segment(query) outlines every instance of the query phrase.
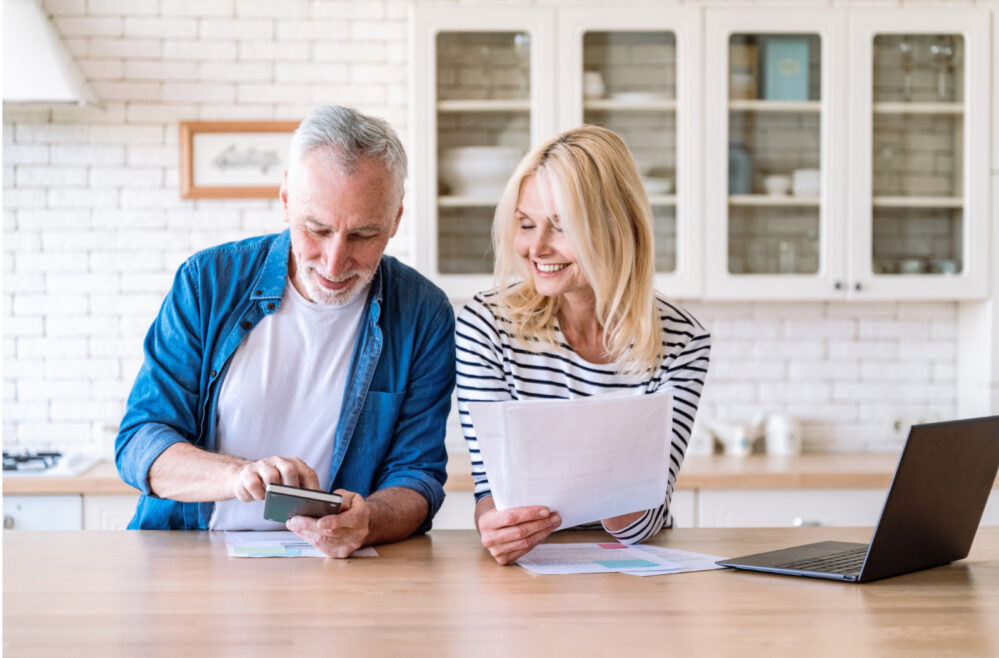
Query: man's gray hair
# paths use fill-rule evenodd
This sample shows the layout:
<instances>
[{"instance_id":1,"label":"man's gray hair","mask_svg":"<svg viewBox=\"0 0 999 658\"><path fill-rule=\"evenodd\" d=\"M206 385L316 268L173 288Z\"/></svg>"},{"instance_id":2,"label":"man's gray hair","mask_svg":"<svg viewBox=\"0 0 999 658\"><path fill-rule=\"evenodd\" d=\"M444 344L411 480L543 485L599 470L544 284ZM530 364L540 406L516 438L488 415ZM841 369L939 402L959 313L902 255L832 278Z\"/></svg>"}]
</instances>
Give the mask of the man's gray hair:
<instances>
[{"instance_id":1,"label":"man's gray hair","mask_svg":"<svg viewBox=\"0 0 999 658\"><path fill-rule=\"evenodd\" d=\"M347 174L351 174L361 159L372 157L380 159L392 175L400 197L403 195L405 178L407 173L407 155L396 133L386 121L363 114L350 108L332 105L316 107L302 122L293 134L290 147L289 169L297 165L305 154L317 148L327 148L331 150L337 162Z\"/></svg>"}]
</instances>

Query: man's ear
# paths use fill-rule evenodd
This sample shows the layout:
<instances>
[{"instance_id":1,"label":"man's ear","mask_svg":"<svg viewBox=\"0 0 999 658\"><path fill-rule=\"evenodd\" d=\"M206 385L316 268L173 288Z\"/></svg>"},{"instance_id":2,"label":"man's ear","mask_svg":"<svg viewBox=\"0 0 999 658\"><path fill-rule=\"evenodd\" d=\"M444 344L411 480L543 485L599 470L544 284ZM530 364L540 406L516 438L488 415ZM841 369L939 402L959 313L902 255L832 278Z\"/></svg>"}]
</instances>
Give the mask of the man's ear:
<instances>
[{"instance_id":1,"label":"man's ear","mask_svg":"<svg viewBox=\"0 0 999 658\"><path fill-rule=\"evenodd\" d=\"M390 238L395 236L399 228L404 209L404 205L401 201L397 214L396 218L394 220L394 224L390 236Z\"/></svg>"},{"instance_id":2,"label":"man's ear","mask_svg":"<svg viewBox=\"0 0 999 658\"><path fill-rule=\"evenodd\" d=\"M279 196L284 212L284 221L289 223L288 206L288 172L284 170L282 181L279 192Z\"/></svg>"}]
</instances>

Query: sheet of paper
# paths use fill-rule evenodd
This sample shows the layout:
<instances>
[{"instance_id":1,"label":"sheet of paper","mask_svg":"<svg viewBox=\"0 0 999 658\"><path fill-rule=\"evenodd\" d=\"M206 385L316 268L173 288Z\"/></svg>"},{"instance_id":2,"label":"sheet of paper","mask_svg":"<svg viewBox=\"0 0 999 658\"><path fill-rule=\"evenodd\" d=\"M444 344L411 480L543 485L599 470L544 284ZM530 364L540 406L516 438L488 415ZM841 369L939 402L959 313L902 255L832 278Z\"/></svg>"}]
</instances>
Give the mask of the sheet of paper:
<instances>
[{"instance_id":1,"label":"sheet of paper","mask_svg":"<svg viewBox=\"0 0 999 658\"><path fill-rule=\"evenodd\" d=\"M632 575L644 576L657 575L664 573L677 573L721 569L725 569L715 562L724 558L723 557L655 546L642 544L642 549L655 555L659 558L681 566L681 570L658 571L654 569L644 570L634 570L626 572Z\"/></svg>"},{"instance_id":2,"label":"sheet of paper","mask_svg":"<svg viewBox=\"0 0 999 658\"><path fill-rule=\"evenodd\" d=\"M609 543L562 543L542 544L518 560L517 564L534 573L546 575L622 572L653 570L657 573L678 571L684 569L682 565L665 559L638 546L628 546L613 542Z\"/></svg>"},{"instance_id":3,"label":"sheet of paper","mask_svg":"<svg viewBox=\"0 0 999 658\"><path fill-rule=\"evenodd\" d=\"M469 408L497 509L543 504L561 515L564 528L659 506L664 501L668 472L668 453L672 428L672 395L667 392L651 395L607 395L568 400L515 401L495 403L470 403Z\"/></svg>"},{"instance_id":4,"label":"sheet of paper","mask_svg":"<svg viewBox=\"0 0 999 658\"><path fill-rule=\"evenodd\" d=\"M228 555L234 557L327 557L321 552L290 531L225 531L225 538ZM352 553L350 557L377 557L377 553L373 547L363 547Z\"/></svg>"}]
</instances>

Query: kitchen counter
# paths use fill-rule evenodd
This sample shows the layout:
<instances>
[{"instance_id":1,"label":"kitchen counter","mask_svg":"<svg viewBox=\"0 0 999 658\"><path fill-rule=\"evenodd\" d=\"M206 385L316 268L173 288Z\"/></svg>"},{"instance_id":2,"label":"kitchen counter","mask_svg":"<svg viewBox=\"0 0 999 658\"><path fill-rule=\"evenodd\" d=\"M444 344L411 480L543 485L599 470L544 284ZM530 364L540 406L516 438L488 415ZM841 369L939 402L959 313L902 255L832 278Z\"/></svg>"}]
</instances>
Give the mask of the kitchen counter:
<instances>
[{"instance_id":1,"label":"kitchen counter","mask_svg":"<svg viewBox=\"0 0 999 658\"><path fill-rule=\"evenodd\" d=\"M888 489L898 458L894 453L853 453L849 454L810 454L793 457L775 457L758 455L742 458L719 456L686 458L677 481L676 490L721 489ZM88 495L133 494L136 490L119 480L113 464L104 461L79 477L31 477L3 478L3 494L77 494ZM455 453L451 457L448 467L448 481L444 489L449 492L471 491L473 486L467 452ZM999 489L999 477L994 485Z\"/></svg>"},{"instance_id":2,"label":"kitchen counter","mask_svg":"<svg viewBox=\"0 0 999 658\"><path fill-rule=\"evenodd\" d=\"M705 656L830 656L997 655L996 611L999 606L999 528L981 528L967 559L944 566L861 585L725 570L641 578L617 573L537 577L518 567L499 567L482 548L474 530L444 530L377 548L379 557L342 560L228 558L222 533L137 531L79 532L3 532L5 655L98 655L271 656L282 653L381 656L418 655L574 656L663 653ZM783 528L779 529L678 529L658 534L653 544L728 557L821 540L868 541L870 528ZM567 532L554 534L550 542L603 541L602 532Z\"/></svg>"}]
</instances>

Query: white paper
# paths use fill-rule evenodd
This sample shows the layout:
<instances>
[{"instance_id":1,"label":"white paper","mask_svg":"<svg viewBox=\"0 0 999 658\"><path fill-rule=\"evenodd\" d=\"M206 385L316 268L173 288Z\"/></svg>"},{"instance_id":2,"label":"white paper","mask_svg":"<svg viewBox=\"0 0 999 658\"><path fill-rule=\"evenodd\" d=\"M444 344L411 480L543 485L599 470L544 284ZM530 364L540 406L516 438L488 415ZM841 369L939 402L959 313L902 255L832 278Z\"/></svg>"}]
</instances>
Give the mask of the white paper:
<instances>
[{"instance_id":1,"label":"white paper","mask_svg":"<svg viewBox=\"0 0 999 658\"><path fill-rule=\"evenodd\" d=\"M665 573L679 573L720 569L726 568L716 564L717 561L723 559L723 556L718 556L698 553L649 545L642 545L642 549L674 564L678 564L681 568L677 570L658 571L654 569L642 570L630 570L625 572L631 575L645 576L658 575Z\"/></svg>"},{"instance_id":2,"label":"white paper","mask_svg":"<svg viewBox=\"0 0 999 658\"><path fill-rule=\"evenodd\" d=\"M494 403L480 402L468 403L470 412L497 509L541 505L559 513L564 528L659 506L664 502L668 475L668 455L672 425L672 395L667 392L651 395L607 395L568 400L514 401Z\"/></svg>"},{"instance_id":3,"label":"white paper","mask_svg":"<svg viewBox=\"0 0 999 658\"><path fill-rule=\"evenodd\" d=\"M650 575L683 571L683 565L669 560L640 546L629 546L611 542L607 543L555 543L539 545L529 553L518 560L517 564L534 573L545 575L555 575L589 573L609 573L613 572L632 573L650 572Z\"/></svg>"},{"instance_id":4,"label":"white paper","mask_svg":"<svg viewBox=\"0 0 999 658\"><path fill-rule=\"evenodd\" d=\"M290 531L224 531L228 555L232 557L326 557L323 553ZM377 553L373 547L367 546L357 550L349 557L377 557Z\"/></svg>"}]
</instances>

